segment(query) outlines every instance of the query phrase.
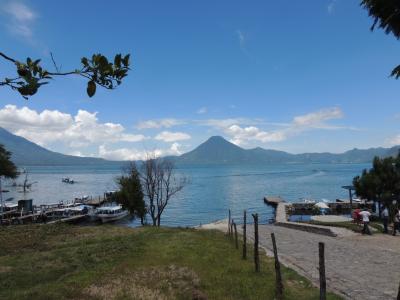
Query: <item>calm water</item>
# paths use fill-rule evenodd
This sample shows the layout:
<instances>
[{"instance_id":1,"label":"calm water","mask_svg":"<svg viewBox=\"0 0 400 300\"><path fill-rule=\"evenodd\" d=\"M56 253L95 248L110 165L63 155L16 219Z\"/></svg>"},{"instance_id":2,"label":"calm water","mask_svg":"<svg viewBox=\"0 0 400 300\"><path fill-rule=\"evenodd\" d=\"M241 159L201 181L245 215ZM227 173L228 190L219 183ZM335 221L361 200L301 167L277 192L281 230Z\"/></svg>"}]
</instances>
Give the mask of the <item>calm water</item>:
<instances>
[{"instance_id":1,"label":"calm water","mask_svg":"<svg viewBox=\"0 0 400 300\"><path fill-rule=\"evenodd\" d=\"M273 216L273 211L263 203L263 196L268 195L279 195L289 201L296 201L300 198L311 198L318 200L325 198L331 200L348 197L347 192L340 186L351 184L352 178L360 173L368 164L303 164L299 165L223 166L190 166L179 168L178 172L183 173L190 178L190 182L176 198L172 199L163 216L162 224L172 226L193 226L207 223L227 217L227 212L230 207L234 218L241 220L243 209L260 214L262 222L266 222ZM116 189L115 178L121 174L121 166L89 166L57 167L36 167L26 167L29 173L29 181L37 181L32 190L24 198L33 199L35 204L63 202L85 195L102 195L104 191ZM23 199L25 195L7 186L10 192L5 194L5 198L14 197L15 200ZM72 185L61 182L61 177L70 177L77 182Z\"/></svg>"}]
</instances>

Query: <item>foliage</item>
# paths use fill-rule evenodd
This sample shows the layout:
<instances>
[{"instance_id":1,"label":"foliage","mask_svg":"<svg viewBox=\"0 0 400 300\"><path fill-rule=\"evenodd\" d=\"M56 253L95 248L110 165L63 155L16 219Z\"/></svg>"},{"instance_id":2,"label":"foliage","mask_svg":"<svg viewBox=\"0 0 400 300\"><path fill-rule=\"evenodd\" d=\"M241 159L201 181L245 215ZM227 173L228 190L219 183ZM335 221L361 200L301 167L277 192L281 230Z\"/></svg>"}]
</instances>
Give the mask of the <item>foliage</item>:
<instances>
[{"instance_id":1,"label":"foliage","mask_svg":"<svg viewBox=\"0 0 400 300\"><path fill-rule=\"evenodd\" d=\"M17 176L17 168L13 162L11 160L11 153L5 149L3 145L0 145L0 176L3 176L7 178L16 178Z\"/></svg>"},{"instance_id":2,"label":"foliage","mask_svg":"<svg viewBox=\"0 0 400 300\"><path fill-rule=\"evenodd\" d=\"M0 228L0 299L135 299L206 299L202 295L210 299L275 299L275 281L273 260L264 255L260 256L261 272L256 275L252 259L243 260L240 254L222 232L188 229L143 227L134 229L120 226L70 226L60 225L13 226ZM311 283L288 268L282 267L284 289L284 299L308 300L319 299L319 292ZM340 299L328 293L327 299ZM251 244L247 245L251 252Z\"/></svg>"},{"instance_id":3,"label":"foliage","mask_svg":"<svg viewBox=\"0 0 400 300\"><path fill-rule=\"evenodd\" d=\"M399 199L400 195L400 154L395 158L392 157L382 158L375 157L373 161L373 167L369 170L364 169L361 176L357 176L353 179L353 183L357 196L370 200L382 202L387 206L391 206L392 201Z\"/></svg>"},{"instance_id":4,"label":"foliage","mask_svg":"<svg viewBox=\"0 0 400 300\"><path fill-rule=\"evenodd\" d=\"M361 0L361 6L366 9L367 9L369 14L374 20L370 30L374 30L376 26L384 30L386 34L393 34L398 40L400 37L400 1L396 0ZM397 80L400 76L400 65L392 70L391 75L396 77Z\"/></svg>"},{"instance_id":5,"label":"foliage","mask_svg":"<svg viewBox=\"0 0 400 300\"><path fill-rule=\"evenodd\" d=\"M144 199L139 173L135 164L133 162L127 170L127 174L117 178L117 183L119 187L119 191L115 194L115 200L119 203L133 215L139 217L141 221L143 225L146 212L146 209Z\"/></svg>"},{"instance_id":6,"label":"foliage","mask_svg":"<svg viewBox=\"0 0 400 300\"><path fill-rule=\"evenodd\" d=\"M150 157L143 162L141 173L141 178L146 198L149 202L149 213L153 222L153 226L160 226L162 213L163 213L171 198L181 191L187 183L187 179L183 176L177 177L174 164L169 160L160 158Z\"/></svg>"},{"instance_id":7,"label":"foliage","mask_svg":"<svg viewBox=\"0 0 400 300\"><path fill-rule=\"evenodd\" d=\"M96 93L96 86L98 85L108 89L113 89L122 83L123 78L128 75L130 54L123 56L120 54L115 55L113 62L109 62L107 58L101 54L93 54L91 58L83 57L81 60L81 68L68 72L61 72L53 60L57 72L49 72L40 65L41 59L33 60L29 57L24 62L16 60L0 52L0 56L4 59L14 64L16 68L17 76L7 77L0 81L0 86L9 87L19 93L26 99L35 94L42 85L48 84L51 79L56 76L78 75L87 79L87 93L90 98Z\"/></svg>"}]
</instances>

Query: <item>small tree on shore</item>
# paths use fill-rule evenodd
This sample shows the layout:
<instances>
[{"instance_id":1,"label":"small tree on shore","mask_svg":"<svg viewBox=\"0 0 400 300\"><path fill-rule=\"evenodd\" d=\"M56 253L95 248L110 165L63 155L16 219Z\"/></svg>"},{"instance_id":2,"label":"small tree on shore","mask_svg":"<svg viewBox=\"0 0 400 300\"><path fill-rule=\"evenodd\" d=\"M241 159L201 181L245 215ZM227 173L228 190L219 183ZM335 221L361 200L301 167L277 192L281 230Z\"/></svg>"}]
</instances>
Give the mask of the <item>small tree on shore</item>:
<instances>
[{"instance_id":1,"label":"small tree on shore","mask_svg":"<svg viewBox=\"0 0 400 300\"><path fill-rule=\"evenodd\" d=\"M0 144L0 176L4 176L6 178L16 178L18 174L17 172L17 168L15 165L11 160L11 152L7 151L4 146Z\"/></svg>"},{"instance_id":2,"label":"small tree on shore","mask_svg":"<svg viewBox=\"0 0 400 300\"><path fill-rule=\"evenodd\" d=\"M14 179L18 176L17 168L13 162L11 160L11 152L7 151L3 145L0 145L0 206L1 212L3 211L3 207L2 188L2 177Z\"/></svg>"},{"instance_id":3,"label":"small tree on shore","mask_svg":"<svg viewBox=\"0 0 400 300\"><path fill-rule=\"evenodd\" d=\"M187 183L186 177L182 176L177 176L173 162L167 159L151 157L145 160L143 163L141 171L141 178L144 189L144 193L149 203L148 206L148 212L152 218L153 226L160 226L161 222L161 217L171 198L175 196L178 192L182 190Z\"/></svg>"},{"instance_id":4,"label":"small tree on shore","mask_svg":"<svg viewBox=\"0 0 400 300\"><path fill-rule=\"evenodd\" d=\"M121 176L122 177L117 178L117 183L119 187L119 191L115 194L115 200L119 203L126 209L134 216L139 217L143 226L146 213L146 209L142 187L138 170L136 164L132 163L127 169L126 174Z\"/></svg>"},{"instance_id":5,"label":"small tree on shore","mask_svg":"<svg viewBox=\"0 0 400 300\"><path fill-rule=\"evenodd\" d=\"M365 199L376 201L380 204L383 204L388 207L392 207L392 200L400 200L400 154L395 158L391 157L383 158L375 157L373 161L373 165L371 169L363 171L361 176L357 176L353 179L353 183L357 195Z\"/></svg>"}]
</instances>

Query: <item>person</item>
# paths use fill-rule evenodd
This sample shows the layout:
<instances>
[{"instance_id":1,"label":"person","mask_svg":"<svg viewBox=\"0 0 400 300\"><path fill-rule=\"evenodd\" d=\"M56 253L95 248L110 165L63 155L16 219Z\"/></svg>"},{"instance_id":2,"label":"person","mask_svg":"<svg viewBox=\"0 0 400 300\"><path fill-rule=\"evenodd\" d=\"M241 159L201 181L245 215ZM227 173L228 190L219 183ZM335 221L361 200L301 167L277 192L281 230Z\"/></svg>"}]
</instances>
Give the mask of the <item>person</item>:
<instances>
[{"instance_id":1,"label":"person","mask_svg":"<svg viewBox=\"0 0 400 300\"><path fill-rule=\"evenodd\" d=\"M400 228L400 213L399 209L395 209L395 211L393 219L393 234L391 235L395 236L396 235L396 231L399 230L400 232L399 226Z\"/></svg>"},{"instance_id":2,"label":"person","mask_svg":"<svg viewBox=\"0 0 400 300\"><path fill-rule=\"evenodd\" d=\"M358 214L362 217L363 226L362 233L362 234L366 234L371 235L371 234L370 230L368 226L369 222L369 218L371 215L371 213L366 209L365 209Z\"/></svg>"},{"instance_id":3,"label":"person","mask_svg":"<svg viewBox=\"0 0 400 300\"><path fill-rule=\"evenodd\" d=\"M389 215L389 211L387 207L385 206L383 206L382 214L382 218L384 229L384 231L383 232L387 234L388 232L388 227Z\"/></svg>"},{"instance_id":4,"label":"person","mask_svg":"<svg viewBox=\"0 0 400 300\"><path fill-rule=\"evenodd\" d=\"M359 206L357 206L357 207L353 212L353 220L357 225L360 224L361 218L360 214L361 210Z\"/></svg>"}]
</instances>

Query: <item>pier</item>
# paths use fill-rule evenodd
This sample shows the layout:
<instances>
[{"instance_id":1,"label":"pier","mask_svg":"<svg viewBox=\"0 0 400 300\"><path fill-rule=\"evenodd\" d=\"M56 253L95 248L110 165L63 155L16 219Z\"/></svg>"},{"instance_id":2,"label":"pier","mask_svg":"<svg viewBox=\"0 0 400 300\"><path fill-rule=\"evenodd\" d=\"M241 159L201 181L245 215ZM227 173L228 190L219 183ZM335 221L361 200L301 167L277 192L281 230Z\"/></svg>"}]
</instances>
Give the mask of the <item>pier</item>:
<instances>
[{"instance_id":1,"label":"pier","mask_svg":"<svg viewBox=\"0 0 400 300\"><path fill-rule=\"evenodd\" d=\"M291 203L287 202L279 196L264 196L264 203L273 207L275 211L275 220L274 225L313 233L334 237L343 234L343 229L334 227L317 225L291 221L289 220L289 216L298 214L305 215L313 215L313 211L316 203L296 202ZM342 202L329 202L331 203L326 203L329 208L334 214L343 213L351 213L351 210L357 207L358 203Z\"/></svg>"},{"instance_id":2,"label":"pier","mask_svg":"<svg viewBox=\"0 0 400 300\"><path fill-rule=\"evenodd\" d=\"M286 202L285 201L285 200L279 196L265 196L264 199L264 203L268 205L270 205L276 208L278 205L278 204Z\"/></svg>"},{"instance_id":3,"label":"pier","mask_svg":"<svg viewBox=\"0 0 400 300\"><path fill-rule=\"evenodd\" d=\"M11 208L3 207L4 211L0 214L0 225L15 225L33 223L51 224L60 223L76 223L85 219L88 217L87 208L85 212L76 210L76 207L83 205L94 208L98 207L111 200L114 192L106 192L101 196L91 197L87 196L79 198L66 202L61 201L58 203L53 203L37 205L32 205L32 200L19 200L17 204Z\"/></svg>"}]
</instances>

